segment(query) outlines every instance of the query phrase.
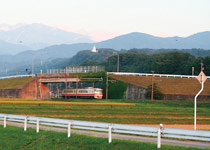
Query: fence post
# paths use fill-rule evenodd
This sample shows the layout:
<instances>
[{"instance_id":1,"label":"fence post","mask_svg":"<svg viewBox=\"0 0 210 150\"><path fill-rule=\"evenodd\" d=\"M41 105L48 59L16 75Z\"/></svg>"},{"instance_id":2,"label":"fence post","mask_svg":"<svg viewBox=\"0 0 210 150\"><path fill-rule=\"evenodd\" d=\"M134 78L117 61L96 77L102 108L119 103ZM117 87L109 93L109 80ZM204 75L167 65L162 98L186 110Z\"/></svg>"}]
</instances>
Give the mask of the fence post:
<instances>
[{"instance_id":1,"label":"fence post","mask_svg":"<svg viewBox=\"0 0 210 150\"><path fill-rule=\"evenodd\" d=\"M24 131L28 130L27 129L27 116L25 117L24 126Z\"/></svg>"},{"instance_id":2,"label":"fence post","mask_svg":"<svg viewBox=\"0 0 210 150\"><path fill-rule=\"evenodd\" d=\"M108 142L111 143L112 141L112 125L109 125L108 128Z\"/></svg>"},{"instance_id":3,"label":"fence post","mask_svg":"<svg viewBox=\"0 0 210 150\"><path fill-rule=\"evenodd\" d=\"M158 128L158 132L157 141L157 147L158 149L161 148L161 136L163 124L160 124L160 128Z\"/></svg>"},{"instance_id":4,"label":"fence post","mask_svg":"<svg viewBox=\"0 0 210 150\"><path fill-rule=\"evenodd\" d=\"M37 118L37 123L36 128L36 132L39 133L39 118Z\"/></svg>"},{"instance_id":5,"label":"fence post","mask_svg":"<svg viewBox=\"0 0 210 150\"><path fill-rule=\"evenodd\" d=\"M71 135L71 121L69 121L68 124L68 133L67 137L69 138Z\"/></svg>"},{"instance_id":6,"label":"fence post","mask_svg":"<svg viewBox=\"0 0 210 150\"><path fill-rule=\"evenodd\" d=\"M6 128L6 116L4 116L4 128Z\"/></svg>"}]
</instances>

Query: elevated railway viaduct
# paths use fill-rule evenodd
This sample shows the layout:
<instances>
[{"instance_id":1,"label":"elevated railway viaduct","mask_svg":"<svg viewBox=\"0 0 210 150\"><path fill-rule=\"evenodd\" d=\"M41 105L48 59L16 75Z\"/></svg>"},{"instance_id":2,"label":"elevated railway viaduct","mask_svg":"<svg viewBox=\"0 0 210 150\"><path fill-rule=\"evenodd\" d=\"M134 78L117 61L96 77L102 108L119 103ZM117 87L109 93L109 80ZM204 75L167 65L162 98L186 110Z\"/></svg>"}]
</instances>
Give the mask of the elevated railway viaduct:
<instances>
[{"instance_id":1,"label":"elevated railway viaduct","mask_svg":"<svg viewBox=\"0 0 210 150\"><path fill-rule=\"evenodd\" d=\"M62 73L58 74L38 74L34 76L20 76L4 78L4 80L0 80L0 83L5 83L1 86L0 87L0 98L20 98L39 99L49 99L50 97L50 91L48 87L47 86L48 83L59 83L78 82L81 80L78 78L76 78L71 75L72 74L65 73Z\"/></svg>"},{"instance_id":2,"label":"elevated railway viaduct","mask_svg":"<svg viewBox=\"0 0 210 150\"><path fill-rule=\"evenodd\" d=\"M0 98L20 98L41 99L50 99L50 91L46 84L51 83L69 83L80 82L81 78L73 76L71 73L58 73L56 74L40 74L29 76L0 77L0 79L5 79L0 81ZM193 99L195 95L200 89L200 83L197 81L196 76L174 75L154 74L154 82L157 86L159 90L163 93L163 99ZM152 74L136 73L119 73L108 72L109 79L110 78L122 81L128 83L127 89L125 93L125 99L145 99L145 95L147 88L152 82ZM207 77L207 79L204 86L205 86L204 90L198 98L203 99L210 99L210 77Z\"/></svg>"}]
</instances>

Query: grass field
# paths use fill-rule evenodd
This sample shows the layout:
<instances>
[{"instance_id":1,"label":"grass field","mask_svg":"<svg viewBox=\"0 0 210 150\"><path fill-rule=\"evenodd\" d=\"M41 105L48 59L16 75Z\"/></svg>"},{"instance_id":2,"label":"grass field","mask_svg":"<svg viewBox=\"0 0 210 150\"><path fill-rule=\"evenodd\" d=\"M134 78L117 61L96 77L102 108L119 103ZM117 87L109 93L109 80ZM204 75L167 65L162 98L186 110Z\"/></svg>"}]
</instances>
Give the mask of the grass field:
<instances>
[{"instance_id":1,"label":"grass field","mask_svg":"<svg viewBox=\"0 0 210 150\"><path fill-rule=\"evenodd\" d=\"M65 133L60 132L44 131L41 130L40 133L37 134L34 129L29 128L25 133L22 128L12 127L10 126L6 128L1 127L0 125L0 134L1 132L0 141L0 150L56 150L122 150L126 148L126 149L131 150L154 150L158 148L156 148L156 144L141 142L130 141L124 140L118 140L114 139L112 143L109 144L107 138L97 138L88 136L72 134L70 138L67 138ZM199 150L199 148L182 147L178 146L162 145L160 150Z\"/></svg>"},{"instance_id":2,"label":"grass field","mask_svg":"<svg viewBox=\"0 0 210 150\"><path fill-rule=\"evenodd\" d=\"M16 78L6 79L0 80L0 89L16 89L21 88L25 85L35 79L31 77L24 77L22 78Z\"/></svg>"},{"instance_id":3,"label":"grass field","mask_svg":"<svg viewBox=\"0 0 210 150\"><path fill-rule=\"evenodd\" d=\"M142 101L116 100L112 100L111 103L131 103L136 105L119 106L117 105L110 105L110 101L102 100L71 100L71 102L78 103L78 105L67 105L60 103L59 105L55 104L40 104L36 103L32 104L0 104L0 109L0 113L17 114L24 115L39 116L60 118L76 120L82 120L104 122L116 123L131 124L146 124L157 125L161 123L165 125L169 125L178 124L182 125L184 124L189 125L193 125L194 117L194 105L193 101L183 101L179 100L167 101L156 101L152 102L149 100ZM210 125L210 101L198 101L197 110L197 124L204 125ZM92 103L96 103L99 105L79 105L80 102L85 103L83 102ZM0 99L0 103L3 101L9 101L9 99ZM53 100L53 102L57 102L59 100ZM27 101L25 100L21 100L22 102ZM33 102L33 99L28 101ZM20 101L18 98L16 101Z\"/></svg>"}]
</instances>

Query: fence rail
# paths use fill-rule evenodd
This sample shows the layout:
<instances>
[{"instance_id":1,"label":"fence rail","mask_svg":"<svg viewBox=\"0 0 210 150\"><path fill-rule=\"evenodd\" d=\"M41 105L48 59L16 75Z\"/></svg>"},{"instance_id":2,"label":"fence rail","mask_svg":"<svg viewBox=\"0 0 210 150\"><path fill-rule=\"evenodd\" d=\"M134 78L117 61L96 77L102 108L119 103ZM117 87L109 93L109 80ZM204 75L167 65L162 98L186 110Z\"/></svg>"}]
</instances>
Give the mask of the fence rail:
<instances>
[{"instance_id":1,"label":"fence rail","mask_svg":"<svg viewBox=\"0 0 210 150\"><path fill-rule=\"evenodd\" d=\"M102 66L73 66L71 67L67 67L63 69L49 69L47 70L47 74L62 73L80 73L95 72L101 72L105 71L105 68Z\"/></svg>"},{"instance_id":2,"label":"fence rail","mask_svg":"<svg viewBox=\"0 0 210 150\"><path fill-rule=\"evenodd\" d=\"M70 137L71 128L89 130L108 132L108 140L110 143L112 138L111 133L113 132L118 133L129 134L140 135L153 136L157 137L157 144L159 149L160 147L160 138L162 137L166 137L184 139L194 140L205 141L210 141L210 131L198 130L183 129L169 128L165 128L161 126L159 127L146 126L134 125L118 124L102 123L98 122L82 121L73 120L59 119L40 117L28 116L16 115L4 114L0 114L0 120L4 120L4 127L6 127L6 121L21 122L25 123L24 124L24 130L28 129L27 128L27 123L37 124L37 133L39 130L39 124L44 125L60 127L64 127L68 128L68 137Z\"/></svg>"},{"instance_id":3,"label":"fence rail","mask_svg":"<svg viewBox=\"0 0 210 150\"><path fill-rule=\"evenodd\" d=\"M66 71L66 69L50 69L47 71L49 74L64 73L73 73L84 72L82 73L89 72L99 72L104 71L104 70L103 66L102 68L97 68L97 66L92 66L96 68L90 68L86 70L86 69L82 68L84 69L75 69L75 70L71 72L72 71ZM118 72L108 72L108 74L118 75L137 76L152 76L152 74L142 73L134 73ZM182 78L195 78L198 76L186 75L180 75L164 74L154 74L155 77L165 77ZM31 75L20 75L10 76L0 77L0 79L19 78L17 77L35 77L35 75L33 74ZM207 76L207 79L210 79L210 76ZM88 66L86 67L88 68Z\"/></svg>"},{"instance_id":4,"label":"fence rail","mask_svg":"<svg viewBox=\"0 0 210 150\"><path fill-rule=\"evenodd\" d=\"M119 72L108 72L108 74L119 75L123 75L132 76L130 75L137 76L153 76L153 74L141 73L133 73ZM154 74L155 77L167 77L182 78L195 78L198 76L186 75L179 75L165 74ZM207 76L207 79L210 79L210 76Z\"/></svg>"}]
</instances>

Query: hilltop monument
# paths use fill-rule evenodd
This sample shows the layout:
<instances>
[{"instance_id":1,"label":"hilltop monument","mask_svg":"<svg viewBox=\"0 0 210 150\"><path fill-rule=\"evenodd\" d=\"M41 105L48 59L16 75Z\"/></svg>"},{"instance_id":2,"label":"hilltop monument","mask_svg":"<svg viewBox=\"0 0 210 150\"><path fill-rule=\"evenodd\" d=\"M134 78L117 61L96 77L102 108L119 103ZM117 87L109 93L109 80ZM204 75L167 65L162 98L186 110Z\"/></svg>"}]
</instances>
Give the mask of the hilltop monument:
<instances>
[{"instance_id":1,"label":"hilltop monument","mask_svg":"<svg viewBox=\"0 0 210 150\"><path fill-rule=\"evenodd\" d=\"M98 51L95 46L95 44L92 50L92 52L97 53Z\"/></svg>"}]
</instances>

